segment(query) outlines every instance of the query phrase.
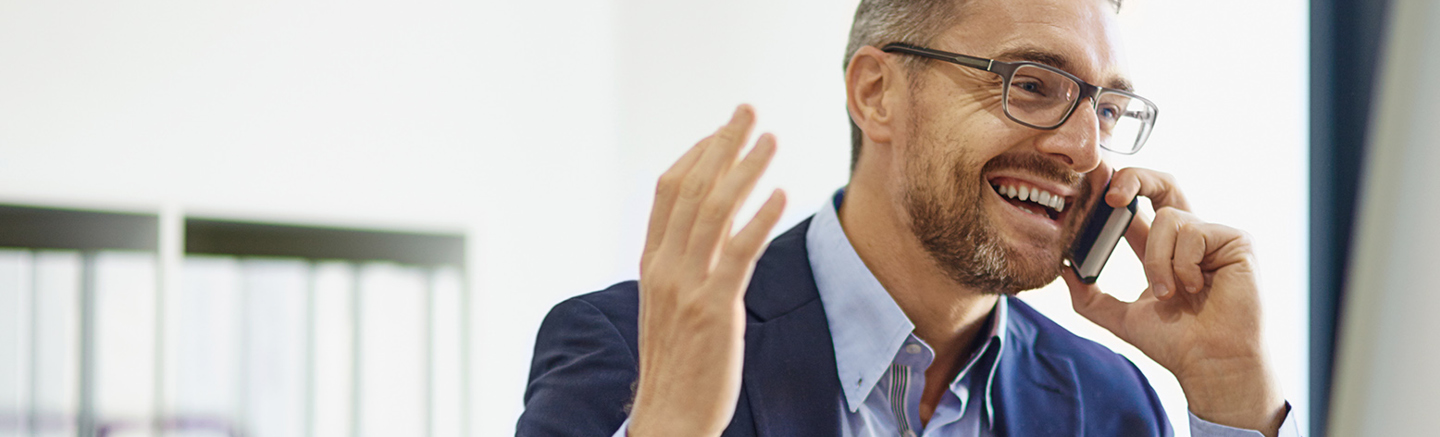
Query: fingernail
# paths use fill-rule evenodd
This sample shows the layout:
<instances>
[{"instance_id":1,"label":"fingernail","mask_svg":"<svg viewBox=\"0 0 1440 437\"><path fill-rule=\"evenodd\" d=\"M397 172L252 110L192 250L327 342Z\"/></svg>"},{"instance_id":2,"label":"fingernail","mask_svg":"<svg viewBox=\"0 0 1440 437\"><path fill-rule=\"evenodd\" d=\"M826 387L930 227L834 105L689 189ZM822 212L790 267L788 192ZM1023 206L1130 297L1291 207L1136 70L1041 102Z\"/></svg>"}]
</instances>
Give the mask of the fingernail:
<instances>
[{"instance_id":1,"label":"fingernail","mask_svg":"<svg viewBox=\"0 0 1440 437\"><path fill-rule=\"evenodd\" d=\"M1197 292L1197 287L1196 287L1192 285L1188 285L1186 286L1187 292L1192 293L1192 294Z\"/></svg>"},{"instance_id":2,"label":"fingernail","mask_svg":"<svg viewBox=\"0 0 1440 437\"><path fill-rule=\"evenodd\" d=\"M1155 294L1159 297L1167 297L1170 293L1168 287L1162 284L1153 284L1152 288Z\"/></svg>"}]
</instances>

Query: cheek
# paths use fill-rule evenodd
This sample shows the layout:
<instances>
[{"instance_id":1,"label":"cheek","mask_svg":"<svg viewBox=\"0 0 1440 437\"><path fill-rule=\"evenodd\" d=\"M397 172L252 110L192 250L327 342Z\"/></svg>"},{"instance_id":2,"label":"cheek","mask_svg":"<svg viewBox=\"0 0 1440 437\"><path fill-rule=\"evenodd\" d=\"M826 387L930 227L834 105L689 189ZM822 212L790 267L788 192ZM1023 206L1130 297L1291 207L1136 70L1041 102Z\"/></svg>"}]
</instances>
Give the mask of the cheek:
<instances>
[{"instance_id":1,"label":"cheek","mask_svg":"<svg viewBox=\"0 0 1440 437\"><path fill-rule=\"evenodd\" d=\"M931 137L939 139L944 148L964 148L966 153L984 161L1024 145L1031 141L1040 131L1023 126L1008 119L998 107L994 111L984 110L954 110L944 116L948 123L933 123Z\"/></svg>"}]
</instances>

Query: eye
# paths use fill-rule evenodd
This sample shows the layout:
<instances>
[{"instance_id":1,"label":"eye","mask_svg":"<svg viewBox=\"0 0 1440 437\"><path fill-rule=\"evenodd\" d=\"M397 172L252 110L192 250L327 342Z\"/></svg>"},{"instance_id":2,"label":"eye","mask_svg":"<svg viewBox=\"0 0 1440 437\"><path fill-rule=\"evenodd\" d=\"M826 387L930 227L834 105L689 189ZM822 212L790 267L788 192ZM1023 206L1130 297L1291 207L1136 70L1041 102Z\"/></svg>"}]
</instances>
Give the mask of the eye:
<instances>
[{"instance_id":1,"label":"eye","mask_svg":"<svg viewBox=\"0 0 1440 437\"><path fill-rule=\"evenodd\" d=\"M1112 104L1101 104L1097 109L1097 114L1102 122L1113 123L1117 122L1122 115L1122 113L1119 107Z\"/></svg>"},{"instance_id":2,"label":"eye","mask_svg":"<svg viewBox=\"0 0 1440 437\"><path fill-rule=\"evenodd\" d=\"M1012 88L1018 89L1030 93L1040 95L1044 95L1044 84L1040 80L1033 78L1025 78L1017 77L1012 80Z\"/></svg>"}]
</instances>

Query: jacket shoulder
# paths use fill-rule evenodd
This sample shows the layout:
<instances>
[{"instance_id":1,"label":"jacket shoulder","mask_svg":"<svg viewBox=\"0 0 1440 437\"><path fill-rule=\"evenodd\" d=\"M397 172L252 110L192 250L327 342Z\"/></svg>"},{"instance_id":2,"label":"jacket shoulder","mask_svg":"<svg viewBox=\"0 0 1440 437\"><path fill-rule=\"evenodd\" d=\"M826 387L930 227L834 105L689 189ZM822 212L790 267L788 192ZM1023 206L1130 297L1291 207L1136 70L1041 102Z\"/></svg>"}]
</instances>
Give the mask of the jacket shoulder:
<instances>
[{"instance_id":1,"label":"jacket shoulder","mask_svg":"<svg viewBox=\"0 0 1440 437\"><path fill-rule=\"evenodd\" d=\"M517 424L517 435L530 436L573 435L608 435L616 431L628 415L628 408L633 399L633 384L639 376L635 328L638 314L638 289L634 280L612 285L607 289L570 298L554 306L544 319L537 335L529 378L524 397L525 409Z\"/></svg>"},{"instance_id":2,"label":"jacket shoulder","mask_svg":"<svg viewBox=\"0 0 1440 437\"><path fill-rule=\"evenodd\" d=\"M633 355L638 357L637 331L639 298L637 281L631 280L615 284L603 290L580 295L558 304L556 308L569 304L573 305L588 304L601 314L616 330L626 342Z\"/></svg>"}]
</instances>

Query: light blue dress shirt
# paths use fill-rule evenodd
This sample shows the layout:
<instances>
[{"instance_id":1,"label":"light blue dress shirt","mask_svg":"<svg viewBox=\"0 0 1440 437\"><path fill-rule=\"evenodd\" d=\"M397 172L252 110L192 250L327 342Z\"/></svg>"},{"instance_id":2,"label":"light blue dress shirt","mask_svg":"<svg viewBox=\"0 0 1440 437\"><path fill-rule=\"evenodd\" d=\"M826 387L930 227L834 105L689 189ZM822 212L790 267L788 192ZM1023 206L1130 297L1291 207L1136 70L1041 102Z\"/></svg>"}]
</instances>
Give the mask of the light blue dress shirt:
<instances>
[{"instance_id":1,"label":"light blue dress shirt","mask_svg":"<svg viewBox=\"0 0 1440 437\"><path fill-rule=\"evenodd\" d=\"M812 218L806 237L809 259L829 325L835 350L837 372L842 388L842 398L836 400L836 408L841 410L841 436L902 436L988 437L993 435L994 410L991 395L992 377L1003 349L1008 315L1008 296L998 300L987 323L986 340L968 360L942 397L928 422L922 424L919 413L919 403L925 384L925 371L934 360L934 349L913 334L914 325L865 265L849 242L839 221L837 211L845 193L841 188ZM1207 422L1191 413L1188 419L1193 437L1260 437L1261 433ZM1289 411L1278 433L1283 437L1300 437L1294 411ZM629 423L628 418L614 436L625 437Z\"/></svg>"},{"instance_id":2,"label":"light blue dress shirt","mask_svg":"<svg viewBox=\"0 0 1440 437\"><path fill-rule=\"evenodd\" d=\"M913 334L914 325L865 265L848 240L839 222L836 210L843 196L843 189L815 215L807 232L806 243L811 265L830 329L843 396L837 402L841 410L841 430L843 436L992 436L993 406L990 395L992 379L1004 342L1008 305L1005 299L998 300L984 334L986 339L965 365L938 402L928 423L921 424L918 405L925 385L925 371L934 360L934 349Z\"/></svg>"}]
</instances>

